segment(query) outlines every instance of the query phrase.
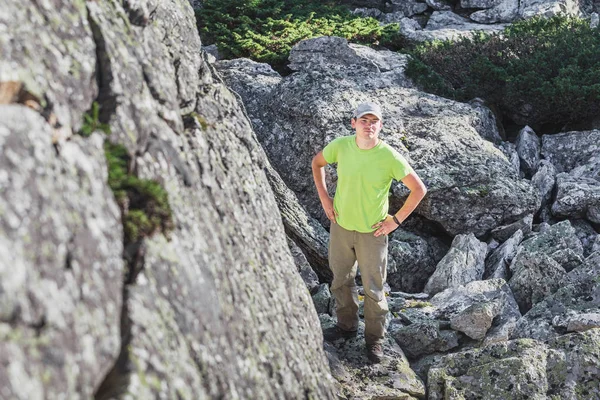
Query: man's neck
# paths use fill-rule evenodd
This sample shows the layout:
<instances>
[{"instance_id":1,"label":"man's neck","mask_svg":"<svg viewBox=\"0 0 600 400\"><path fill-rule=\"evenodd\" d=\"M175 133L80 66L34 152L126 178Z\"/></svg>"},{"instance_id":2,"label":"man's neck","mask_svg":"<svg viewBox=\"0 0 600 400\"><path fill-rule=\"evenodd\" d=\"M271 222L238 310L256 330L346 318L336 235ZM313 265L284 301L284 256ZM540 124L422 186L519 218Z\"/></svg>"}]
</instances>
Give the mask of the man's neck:
<instances>
[{"instance_id":1,"label":"man's neck","mask_svg":"<svg viewBox=\"0 0 600 400\"><path fill-rule=\"evenodd\" d=\"M362 139L357 136L356 136L355 140L357 145L359 149L366 150L370 149L374 147L378 144L380 139L377 137L368 140Z\"/></svg>"}]
</instances>

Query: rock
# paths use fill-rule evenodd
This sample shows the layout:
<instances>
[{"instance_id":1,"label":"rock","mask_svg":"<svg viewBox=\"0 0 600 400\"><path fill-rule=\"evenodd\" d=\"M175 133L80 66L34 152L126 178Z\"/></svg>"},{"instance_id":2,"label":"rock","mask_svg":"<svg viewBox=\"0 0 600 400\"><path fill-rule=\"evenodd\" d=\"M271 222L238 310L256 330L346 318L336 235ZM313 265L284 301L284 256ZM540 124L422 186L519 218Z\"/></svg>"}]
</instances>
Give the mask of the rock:
<instances>
[{"instance_id":1,"label":"rock","mask_svg":"<svg viewBox=\"0 0 600 400\"><path fill-rule=\"evenodd\" d=\"M453 241L450 250L438 264L435 271L426 284L424 291L430 294L435 294L445 289L466 284L481 279L484 271L484 261L488 247L483 243L476 239L474 235L457 235Z\"/></svg>"},{"instance_id":2,"label":"rock","mask_svg":"<svg viewBox=\"0 0 600 400\"><path fill-rule=\"evenodd\" d=\"M319 282L318 277L314 271L311 267L308 261L305 256L300 249L293 240L288 237L288 245L298 272L300 275L310 293L313 294L318 290L319 286Z\"/></svg>"},{"instance_id":3,"label":"rock","mask_svg":"<svg viewBox=\"0 0 600 400\"><path fill-rule=\"evenodd\" d=\"M7 269L2 259L0 270L15 276L13 265L22 265L26 276L15 277L8 293L3 286L2 311L18 304L25 321L2 318L2 338L0 382L3 398L184 398L335 398L334 382L326 362L318 319L309 295L290 254L281 217L265 171L269 164L236 97L228 90L202 52L192 8L186 0L140 2L107 0L102 2L54 3L9 2L0 15L2 49L10 42L8 66L16 71L32 71L39 80L38 89L48 105L61 125L78 127L94 99L101 108L99 121L110 126L111 136L97 133L88 138L78 136L52 145L52 130L36 112L14 104L0 120L1 160L10 160L0 191L0 241L3 255L10 248L14 263ZM108 188L103 139L126 146L131 159L130 171L141 179L153 180L166 190L175 230L157 232L136 244L139 252L125 254L137 269L124 268L122 220Z\"/></svg>"},{"instance_id":4,"label":"rock","mask_svg":"<svg viewBox=\"0 0 600 400\"><path fill-rule=\"evenodd\" d=\"M556 178L556 184L557 188L556 199L551 208L553 214L559 217L578 218L583 217L594 223L600 223L600 156L596 156L588 160L587 164L579 166L566 173L559 173Z\"/></svg>"},{"instance_id":5,"label":"rock","mask_svg":"<svg viewBox=\"0 0 600 400\"><path fill-rule=\"evenodd\" d=\"M217 46L214 44L206 46L202 46L202 50L203 50L208 54L212 55L214 57L215 61L217 61L221 59Z\"/></svg>"},{"instance_id":6,"label":"rock","mask_svg":"<svg viewBox=\"0 0 600 400\"><path fill-rule=\"evenodd\" d=\"M514 234L493 252L485 261L485 270L483 276L484 279L496 279L498 278L508 280L509 266L517 252L518 247L523 238L523 233L521 230L517 230Z\"/></svg>"},{"instance_id":7,"label":"rock","mask_svg":"<svg viewBox=\"0 0 600 400\"><path fill-rule=\"evenodd\" d=\"M388 282L392 289L413 292L421 292L438 263L447 251L447 247L439 240L416 235L402 229L398 228L390 235L388 257Z\"/></svg>"},{"instance_id":8,"label":"rock","mask_svg":"<svg viewBox=\"0 0 600 400\"><path fill-rule=\"evenodd\" d=\"M391 0L387 8L389 12L393 13L397 13L402 15L402 17L410 17L417 14L420 14L429 9L428 4L414 0L407 1L403 0ZM398 21L401 19L399 17Z\"/></svg>"},{"instance_id":9,"label":"rock","mask_svg":"<svg viewBox=\"0 0 600 400\"><path fill-rule=\"evenodd\" d=\"M335 376L342 385L342 395L348 398L365 398L365 397L405 399L425 398L425 388L423 383L412 370L405 355L392 338L388 335L383 345L384 349L384 360L379 364L371 364L366 357L364 338L364 325L361 321L359 328L358 337L344 341L337 342L333 345L328 344L325 348L331 364L331 369ZM333 320L323 320L323 329L334 324Z\"/></svg>"},{"instance_id":10,"label":"rock","mask_svg":"<svg viewBox=\"0 0 600 400\"><path fill-rule=\"evenodd\" d=\"M469 23L467 18L462 17L450 11L434 11L431 16L427 24L426 29L431 30L447 29L451 27L456 29L457 28L462 28L464 25Z\"/></svg>"},{"instance_id":11,"label":"rock","mask_svg":"<svg viewBox=\"0 0 600 400\"><path fill-rule=\"evenodd\" d=\"M563 399L572 398L595 398L600 396L600 391L598 384L600 373L598 366L600 362L600 329L593 329L582 333L576 333L560 336L550 341L549 345L550 349L547 359L547 373L549 386L552 390L551 394Z\"/></svg>"},{"instance_id":12,"label":"rock","mask_svg":"<svg viewBox=\"0 0 600 400\"><path fill-rule=\"evenodd\" d=\"M486 9L482 10L476 11L469 15L470 19L476 22L484 24L491 24L513 22L518 19L518 15L520 2L517 0L504 0L492 2L485 0L471 0L467 3L476 4L480 3L483 5L488 5L491 7L480 7Z\"/></svg>"},{"instance_id":13,"label":"rock","mask_svg":"<svg viewBox=\"0 0 600 400\"><path fill-rule=\"evenodd\" d=\"M579 2L572 0L525 0L519 3L519 16L524 19L528 19L537 16L548 18L560 15L568 15L573 16L582 15Z\"/></svg>"},{"instance_id":14,"label":"rock","mask_svg":"<svg viewBox=\"0 0 600 400\"><path fill-rule=\"evenodd\" d=\"M591 249L591 253L600 252L600 235L598 235L595 240L593 244Z\"/></svg>"},{"instance_id":15,"label":"rock","mask_svg":"<svg viewBox=\"0 0 600 400\"><path fill-rule=\"evenodd\" d=\"M600 273L600 250L593 252L585 259L583 263L572 270L568 274L568 282L575 283L582 282L595 279Z\"/></svg>"},{"instance_id":16,"label":"rock","mask_svg":"<svg viewBox=\"0 0 600 400\"><path fill-rule=\"evenodd\" d=\"M29 2L5 1L0 12L0 24L3 28L0 43L2 54L0 61L0 82L16 82L21 93L17 102L23 103L26 99L30 99L43 108L45 115L53 114L56 118L56 125L63 126L69 131L78 131L82 125L82 114L91 108L92 103L98 94L98 86L96 80L96 47L92 35L92 31L85 7L73 2L68 2L58 7L53 7L50 3L38 8Z\"/></svg>"},{"instance_id":17,"label":"rock","mask_svg":"<svg viewBox=\"0 0 600 400\"><path fill-rule=\"evenodd\" d=\"M409 358L414 359L437 352L444 352L449 350L458 346L458 338L456 332L444 330L440 330L439 323L433 321L421 322L404 326L391 323L388 329L388 333L398 344Z\"/></svg>"},{"instance_id":18,"label":"rock","mask_svg":"<svg viewBox=\"0 0 600 400\"><path fill-rule=\"evenodd\" d=\"M333 276L328 263L328 247L329 235L327 231L322 227L318 221L311 217L299 203L297 198L293 192L287 187L280 177L270 165L265 168L266 176L273 191L284 225L286 232L302 250L311 266L313 266L321 280L330 282Z\"/></svg>"},{"instance_id":19,"label":"rock","mask_svg":"<svg viewBox=\"0 0 600 400\"><path fill-rule=\"evenodd\" d=\"M480 134L488 136L481 136L485 139L501 147L505 143L511 145L513 145L508 142L503 142L503 141L497 128L497 123L495 115L490 108L486 105L485 100L478 98L474 98L467 103L471 105L477 110L480 115L480 123L488 125L480 130ZM507 158L511 159L510 158L507 154Z\"/></svg>"},{"instance_id":20,"label":"rock","mask_svg":"<svg viewBox=\"0 0 600 400\"><path fill-rule=\"evenodd\" d=\"M372 18L379 19L384 13L380 10L377 8L356 8L356 9L352 11L352 14L365 18Z\"/></svg>"},{"instance_id":21,"label":"rock","mask_svg":"<svg viewBox=\"0 0 600 400\"><path fill-rule=\"evenodd\" d=\"M568 220L555 224L544 230L541 229L539 234L522 242L521 247L522 247L510 266L511 272L515 273L519 267L520 257L524 257L527 255L540 253L550 256L554 261L559 262L561 267L569 271L581 263L583 254L583 247L574 229Z\"/></svg>"},{"instance_id":22,"label":"rock","mask_svg":"<svg viewBox=\"0 0 600 400\"><path fill-rule=\"evenodd\" d=\"M569 332L583 332L595 328L600 328L600 311L593 313L584 313L574 316L569 316L566 322L567 330Z\"/></svg>"},{"instance_id":23,"label":"rock","mask_svg":"<svg viewBox=\"0 0 600 400\"><path fill-rule=\"evenodd\" d=\"M497 5L499 1L495 0L460 0L460 7L463 8L469 8L488 9L493 7Z\"/></svg>"},{"instance_id":24,"label":"rock","mask_svg":"<svg viewBox=\"0 0 600 400\"><path fill-rule=\"evenodd\" d=\"M14 399L74 397L91 397L118 355L120 344L119 323L122 301L122 273L124 265L121 255L123 249L120 213L106 181L107 171L102 134L96 133L87 139L77 136L62 144L59 152L52 144L52 128L40 114L22 105L0 105L0 232L0 362L4 366L0 373L1 397Z\"/></svg>"},{"instance_id":25,"label":"rock","mask_svg":"<svg viewBox=\"0 0 600 400\"><path fill-rule=\"evenodd\" d=\"M468 398L481 396L486 399L565 398L594 398L599 394L597 382L600 377L600 370L597 365L600 360L600 329L594 329L582 334L570 334L556 338L546 346L542 343L528 339L521 339L448 355L431 360L428 372L427 388L429 399L444 399L450 392L454 398Z\"/></svg>"},{"instance_id":26,"label":"rock","mask_svg":"<svg viewBox=\"0 0 600 400\"><path fill-rule=\"evenodd\" d=\"M422 29L418 22L410 18L406 18L400 21L400 33L405 37L410 40L419 42L437 40L450 40L455 41L465 37L472 37L478 32L482 31L490 33L499 32L505 28L507 24L486 24L474 23L470 20L459 16L449 15L444 14L452 12L447 10L435 11L431 15L434 19L433 25L429 26L429 20L424 30Z\"/></svg>"},{"instance_id":27,"label":"rock","mask_svg":"<svg viewBox=\"0 0 600 400\"><path fill-rule=\"evenodd\" d=\"M595 12L591 14L590 26L593 30L594 29L598 27L600 23L600 19L598 14L599 13Z\"/></svg>"},{"instance_id":28,"label":"rock","mask_svg":"<svg viewBox=\"0 0 600 400\"><path fill-rule=\"evenodd\" d=\"M521 316L511 290L503 279L492 279L484 281L475 281L463 286L448 289L434 296L431 300L432 305L436 308L432 315L435 319L449 320L453 329L459 330L475 339L480 340L485 337L484 344L508 340L517 322Z\"/></svg>"},{"instance_id":29,"label":"rock","mask_svg":"<svg viewBox=\"0 0 600 400\"><path fill-rule=\"evenodd\" d=\"M552 163L558 172L568 172L576 167L584 165L594 156L600 151L600 130L568 132L542 136L542 157Z\"/></svg>"},{"instance_id":30,"label":"rock","mask_svg":"<svg viewBox=\"0 0 600 400\"><path fill-rule=\"evenodd\" d=\"M574 219L575 220L570 220L571 224L575 230L577 236L582 243L583 251L583 256L586 257L594 252L594 243L600 243L600 236L595 230L592 225L584 220L580 220Z\"/></svg>"},{"instance_id":31,"label":"rock","mask_svg":"<svg viewBox=\"0 0 600 400\"><path fill-rule=\"evenodd\" d=\"M520 176L521 172L520 169L520 160L514 144L509 142L502 142L499 146L499 148L504 154L512 167L512 173Z\"/></svg>"},{"instance_id":32,"label":"rock","mask_svg":"<svg viewBox=\"0 0 600 400\"><path fill-rule=\"evenodd\" d=\"M519 155L521 168L524 170L525 176L530 177L536 173L540 161L541 145L541 140L533 130L529 126L525 126L519 133L516 140L516 149Z\"/></svg>"},{"instance_id":33,"label":"rock","mask_svg":"<svg viewBox=\"0 0 600 400\"><path fill-rule=\"evenodd\" d=\"M269 64L256 62L245 58L231 60L221 60L215 63L215 67L230 89L239 95L243 100L245 107L252 116L256 109L260 109L261 98L269 95L273 87L283 79ZM253 124L260 122L252 119Z\"/></svg>"},{"instance_id":34,"label":"rock","mask_svg":"<svg viewBox=\"0 0 600 400\"><path fill-rule=\"evenodd\" d=\"M452 329L462 332L471 338L477 340L481 340L485 338L486 334L492 325L493 320L499 312L500 304L496 302L488 302L484 303L478 303L470 306L458 314L452 317L450 321Z\"/></svg>"},{"instance_id":35,"label":"rock","mask_svg":"<svg viewBox=\"0 0 600 400\"><path fill-rule=\"evenodd\" d=\"M542 398L548 389L545 370L546 350L543 345L530 341L521 340L508 343L500 343L483 348L449 355L441 358L437 364L429 369L427 389L429 394L429 398L435 400L444 398L444 393L453 393L458 398L468 398L478 393L488 399L523 398Z\"/></svg>"},{"instance_id":36,"label":"rock","mask_svg":"<svg viewBox=\"0 0 600 400\"><path fill-rule=\"evenodd\" d=\"M328 284L320 284L317 291L312 297L315 308L318 314L332 314L332 297L329 288Z\"/></svg>"},{"instance_id":37,"label":"rock","mask_svg":"<svg viewBox=\"0 0 600 400\"><path fill-rule=\"evenodd\" d=\"M566 275L566 271L556 261L546 254L542 253L518 253L510 267L512 274L509 283L522 314L529 311L533 305L541 301L547 296L553 293L561 286Z\"/></svg>"},{"instance_id":38,"label":"rock","mask_svg":"<svg viewBox=\"0 0 600 400\"><path fill-rule=\"evenodd\" d=\"M360 56L348 44L347 39L331 36L314 39L305 40L295 44L290 54L288 67L294 71L307 71L322 70L330 68L339 69L349 66L355 70L363 70L366 72L372 72L378 70L377 66L369 60Z\"/></svg>"},{"instance_id":39,"label":"rock","mask_svg":"<svg viewBox=\"0 0 600 400\"><path fill-rule=\"evenodd\" d=\"M443 0L426 0L426 4L434 10L439 11L447 11L452 9L452 6L447 1Z\"/></svg>"},{"instance_id":40,"label":"rock","mask_svg":"<svg viewBox=\"0 0 600 400\"><path fill-rule=\"evenodd\" d=\"M532 186L538 189L541 200L541 209L544 210L549 207L552 199L552 195L556 180L556 170L552 163L546 160L541 159L537 171L533 176L531 182Z\"/></svg>"},{"instance_id":41,"label":"rock","mask_svg":"<svg viewBox=\"0 0 600 400\"><path fill-rule=\"evenodd\" d=\"M532 230L533 214L530 214L522 219L511 224L498 227L492 230L491 234L493 238L501 242L505 241L509 238L514 235L515 232L519 230L525 235L529 234Z\"/></svg>"},{"instance_id":42,"label":"rock","mask_svg":"<svg viewBox=\"0 0 600 400\"><path fill-rule=\"evenodd\" d=\"M396 291L395 292L391 292L389 293L389 297L398 297L406 299L425 300L429 298L430 296L426 293L408 293Z\"/></svg>"},{"instance_id":43,"label":"rock","mask_svg":"<svg viewBox=\"0 0 600 400\"><path fill-rule=\"evenodd\" d=\"M590 324L588 316L600 313L600 284L594 280L597 275L590 276L582 271L582 275L574 277L575 282L561 287L555 293L536 305L519 320L511 338L533 338L539 340L546 341L568 332L569 328L576 330L594 326L593 318ZM593 270L598 274L600 266L595 265ZM600 254L593 261L597 263L600 259ZM579 280L576 278L585 278Z\"/></svg>"}]
</instances>

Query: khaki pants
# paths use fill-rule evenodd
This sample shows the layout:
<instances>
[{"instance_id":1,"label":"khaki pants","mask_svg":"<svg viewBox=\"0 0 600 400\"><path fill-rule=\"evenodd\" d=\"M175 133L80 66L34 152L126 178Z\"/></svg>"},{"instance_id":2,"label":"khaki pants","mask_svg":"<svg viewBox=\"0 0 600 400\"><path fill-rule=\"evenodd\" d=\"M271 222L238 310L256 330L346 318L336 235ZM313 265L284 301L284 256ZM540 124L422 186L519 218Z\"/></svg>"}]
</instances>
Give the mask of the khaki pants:
<instances>
[{"instance_id":1,"label":"khaki pants","mask_svg":"<svg viewBox=\"0 0 600 400\"><path fill-rule=\"evenodd\" d=\"M332 222L330 231L329 254L329 264L334 276L331 289L336 301L337 325L344 330L356 330L358 326L358 296L355 278L357 271L357 265L360 270L365 294L364 301L365 331L365 340L367 344L373 344L382 341L385 335L385 320L388 308L383 288L386 279L387 269L387 254L388 238L386 234L376 238L372 233L362 233L354 231L349 231Z\"/></svg>"}]
</instances>

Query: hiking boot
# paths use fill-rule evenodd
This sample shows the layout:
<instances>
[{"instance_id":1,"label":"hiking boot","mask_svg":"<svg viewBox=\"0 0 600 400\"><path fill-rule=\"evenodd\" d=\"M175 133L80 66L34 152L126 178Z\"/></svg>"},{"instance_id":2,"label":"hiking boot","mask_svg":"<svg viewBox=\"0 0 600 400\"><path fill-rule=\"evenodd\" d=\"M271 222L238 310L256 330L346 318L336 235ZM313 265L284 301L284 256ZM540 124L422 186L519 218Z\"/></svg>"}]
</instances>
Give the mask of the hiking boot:
<instances>
[{"instance_id":1,"label":"hiking boot","mask_svg":"<svg viewBox=\"0 0 600 400\"><path fill-rule=\"evenodd\" d=\"M336 326L323 330L323 334L324 340L329 342L333 342L339 339L343 339L346 340L357 336L357 330L352 331L348 331L340 328L336 325Z\"/></svg>"},{"instance_id":2,"label":"hiking boot","mask_svg":"<svg viewBox=\"0 0 600 400\"><path fill-rule=\"evenodd\" d=\"M382 361L383 357L383 348L382 344L378 343L373 343L375 344L367 344L366 348L367 350L367 356L370 361L374 363L379 363Z\"/></svg>"}]
</instances>

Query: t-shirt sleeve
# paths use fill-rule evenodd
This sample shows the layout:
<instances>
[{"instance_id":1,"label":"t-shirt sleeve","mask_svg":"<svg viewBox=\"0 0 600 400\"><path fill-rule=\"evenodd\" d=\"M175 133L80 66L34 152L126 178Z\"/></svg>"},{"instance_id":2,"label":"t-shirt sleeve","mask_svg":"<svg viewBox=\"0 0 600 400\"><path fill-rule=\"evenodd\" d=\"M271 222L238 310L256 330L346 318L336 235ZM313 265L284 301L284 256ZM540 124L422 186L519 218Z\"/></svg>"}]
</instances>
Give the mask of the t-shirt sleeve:
<instances>
[{"instance_id":1,"label":"t-shirt sleeve","mask_svg":"<svg viewBox=\"0 0 600 400\"><path fill-rule=\"evenodd\" d=\"M327 145L325 147L322 152L325 159L329 164L336 163L337 161L338 156L338 152L340 145L340 140L338 140L342 138L337 138L332 141Z\"/></svg>"},{"instance_id":2,"label":"t-shirt sleeve","mask_svg":"<svg viewBox=\"0 0 600 400\"><path fill-rule=\"evenodd\" d=\"M392 168L392 175L395 180L400 181L413 171L412 167L409 164L403 156L397 152L394 152L394 158Z\"/></svg>"}]
</instances>

